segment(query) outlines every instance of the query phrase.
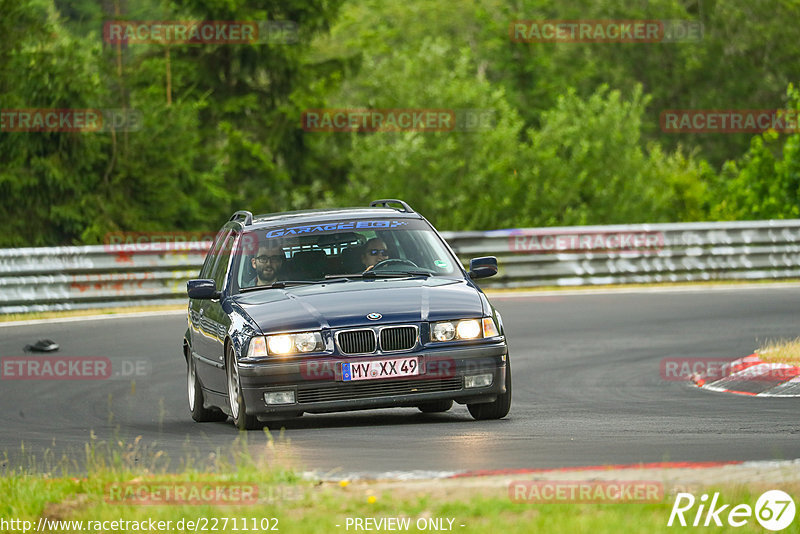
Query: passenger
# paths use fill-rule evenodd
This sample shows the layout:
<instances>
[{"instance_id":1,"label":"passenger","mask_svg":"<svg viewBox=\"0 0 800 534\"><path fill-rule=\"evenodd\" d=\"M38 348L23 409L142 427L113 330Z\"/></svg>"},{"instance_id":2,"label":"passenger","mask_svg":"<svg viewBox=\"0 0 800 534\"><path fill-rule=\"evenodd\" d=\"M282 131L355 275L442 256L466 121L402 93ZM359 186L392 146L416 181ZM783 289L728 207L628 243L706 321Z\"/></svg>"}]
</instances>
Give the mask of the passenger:
<instances>
[{"instance_id":1,"label":"passenger","mask_svg":"<svg viewBox=\"0 0 800 534\"><path fill-rule=\"evenodd\" d=\"M381 238L372 238L366 242L364 252L362 253L361 260L366 270L370 270L378 263L389 258L387 246Z\"/></svg>"}]
</instances>

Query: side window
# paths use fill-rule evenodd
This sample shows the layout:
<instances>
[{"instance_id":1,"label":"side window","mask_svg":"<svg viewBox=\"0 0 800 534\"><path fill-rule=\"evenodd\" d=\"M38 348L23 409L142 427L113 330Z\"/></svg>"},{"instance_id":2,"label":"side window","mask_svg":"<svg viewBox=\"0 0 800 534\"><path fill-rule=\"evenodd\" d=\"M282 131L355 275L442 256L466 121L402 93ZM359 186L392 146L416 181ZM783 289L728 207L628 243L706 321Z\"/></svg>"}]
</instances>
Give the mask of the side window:
<instances>
[{"instance_id":1,"label":"side window","mask_svg":"<svg viewBox=\"0 0 800 534\"><path fill-rule=\"evenodd\" d=\"M232 254L236 236L237 235L230 231L223 241L217 255L217 257L211 276L215 281L217 289L221 291L227 272L230 258Z\"/></svg>"},{"instance_id":2,"label":"side window","mask_svg":"<svg viewBox=\"0 0 800 534\"><path fill-rule=\"evenodd\" d=\"M216 236L215 240L208 252L200 272L200 278L206 279L211 277L211 272L213 268L220 249L225 239L230 233L230 231L223 228Z\"/></svg>"}]
</instances>

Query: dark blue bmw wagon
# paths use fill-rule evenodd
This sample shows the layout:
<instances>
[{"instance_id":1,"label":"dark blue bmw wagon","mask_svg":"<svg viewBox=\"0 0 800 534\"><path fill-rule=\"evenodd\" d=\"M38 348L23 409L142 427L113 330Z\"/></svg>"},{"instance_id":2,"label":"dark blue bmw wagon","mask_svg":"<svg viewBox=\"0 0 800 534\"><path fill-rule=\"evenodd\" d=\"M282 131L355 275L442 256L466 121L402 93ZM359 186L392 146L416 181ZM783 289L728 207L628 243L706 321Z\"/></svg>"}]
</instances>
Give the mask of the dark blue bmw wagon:
<instances>
[{"instance_id":1,"label":"dark blue bmw wagon","mask_svg":"<svg viewBox=\"0 0 800 534\"><path fill-rule=\"evenodd\" d=\"M448 411L455 402L465 404L475 419L498 419L507 415L511 402L511 370L502 319L473 280L497 274L496 257L473 258L466 272L450 247L426 219L400 200L376 200L367 208L310 210L255 216L245 211L236 212L218 233L197 279L188 281L188 325L183 342L190 413L196 422L223 421L230 416L239 429L257 428L260 422L315 413L394 407L413 407L427 413Z\"/></svg>"}]
</instances>

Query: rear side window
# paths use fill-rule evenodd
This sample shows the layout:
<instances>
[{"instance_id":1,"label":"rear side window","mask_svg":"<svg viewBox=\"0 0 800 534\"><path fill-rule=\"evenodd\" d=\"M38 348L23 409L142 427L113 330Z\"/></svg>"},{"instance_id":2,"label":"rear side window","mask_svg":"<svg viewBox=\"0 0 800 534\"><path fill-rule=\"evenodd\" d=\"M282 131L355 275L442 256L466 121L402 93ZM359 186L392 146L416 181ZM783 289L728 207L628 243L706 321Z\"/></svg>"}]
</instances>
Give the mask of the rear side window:
<instances>
[{"instance_id":1,"label":"rear side window","mask_svg":"<svg viewBox=\"0 0 800 534\"><path fill-rule=\"evenodd\" d=\"M216 236L215 240L208 252L200 272L200 278L206 279L211 277L211 272L215 264L215 261L224 242L226 237L230 234L231 231L223 228Z\"/></svg>"}]
</instances>

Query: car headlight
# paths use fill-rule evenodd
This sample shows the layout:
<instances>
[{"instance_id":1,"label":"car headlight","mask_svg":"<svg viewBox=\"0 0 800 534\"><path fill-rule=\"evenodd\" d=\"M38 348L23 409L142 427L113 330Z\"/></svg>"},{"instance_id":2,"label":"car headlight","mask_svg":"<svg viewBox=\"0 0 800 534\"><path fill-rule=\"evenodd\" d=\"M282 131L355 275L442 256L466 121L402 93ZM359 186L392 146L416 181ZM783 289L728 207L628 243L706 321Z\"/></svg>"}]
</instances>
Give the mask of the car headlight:
<instances>
[{"instance_id":1,"label":"car headlight","mask_svg":"<svg viewBox=\"0 0 800 534\"><path fill-rule=\"evenodd\" d=\"M294 344L297 350L302 353L313 352L319 347L321 348L322 340L320 334L317 332L306 332L294 335Z\"/></svg>"},{"instance_id":2,"label":"car headlight","mask_svg":"<svg viewBox=\"0 0 800 534\"><path fill-rule=\"evenodd\" d=\"M300 333L272 335L264 337L253 337L250 342L248 349L247 356L257 358L271 356L282 356L314 352L323 350L324 346L320 332L304 332Z\"/></svg>"},{"instance_id":3,"label":"car headlight","mask_svg":"<svg viewBox=\"0 0 800 534\"><path fill-rule=\"evenodd\" d=\"M294 340L292 335L276 335L267 337L267 346L270 354L284 355L289 354L294 351Z\"/></svg>"},{"instance_id":4,"label":"car headlight","mask_svg":"<svg viewBox=\"0 0 800 534\"><path fill-rule=\"evenodd\" d=\"M432 323L431 328L431 341L442 342L457 340L469 340L490 337L494 337L499 335L496 325L491 317L487 317L480 319L465 319L457 321L444 321Z\"/></svg>"},{"instance_id":5,"label":"car headlight","mask_svg":"<svg viewBox=\"0 0 800 534\"><path fill-rule=\"evenodd\" d=\"M454 339L456 331L455 325L451 322L440 322L438 323L434 323L432 330L432 334L433 340L438 341L448 341Z\"/></svg>"},{"instance_id":6,"label":"car headlight","mask_svg":"<svg viewBox=\"0 0 800 534\"><path fill-rule=\"evenodd\" d=\"M459 339L475 339L482 336L481 323L478 320L470 319L468 320L463 320L458 322L456 329L456 334Z\"/></svg>"}]
</instances>

